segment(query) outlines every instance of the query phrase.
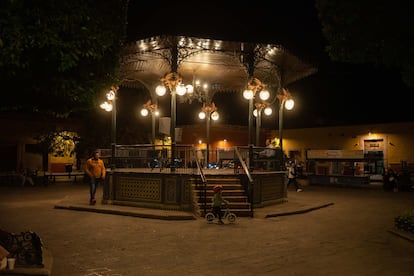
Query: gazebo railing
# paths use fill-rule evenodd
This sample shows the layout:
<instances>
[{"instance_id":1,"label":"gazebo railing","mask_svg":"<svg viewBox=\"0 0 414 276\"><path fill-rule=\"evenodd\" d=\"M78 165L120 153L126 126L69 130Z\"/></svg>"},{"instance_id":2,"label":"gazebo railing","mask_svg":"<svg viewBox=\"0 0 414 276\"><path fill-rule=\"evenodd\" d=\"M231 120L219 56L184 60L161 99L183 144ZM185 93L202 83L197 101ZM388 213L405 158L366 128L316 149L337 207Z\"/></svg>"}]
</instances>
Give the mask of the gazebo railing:
<instances>
[{"instance_id":1,"label":"gazebo railing","mask_svg":"<svg viewBox=\"0 0 414 276\"><path fill-rule=\"evenodd\" d=\"M184 173L199 174L198 170L197 161L200 168L203 167L195 149L193 145L189 145L179 144L175 146L174 161L171 157L171 145L135 144L137 145L117 145L114 160L111 160L111 149L100 149L101 156L106 162L108 169L112 164L116 168L138 168L156 172L169 172L169 169L173 163L176 173ZM283 165L280 150L274 149L275 153L272 157L261 156L260 152L270 149L263 147L257 147L240 146L224 149L217 149L215 155L217 162L217 166L207 170L233 169L234 174L239 174L242 168L240 160L243 160L248 167L250 172L259 171L279 171ZM250 160L250 150L253 150L253 156ZM236 147L239 154L241 159L236 154Z\"/></svg>"}]
</instances>

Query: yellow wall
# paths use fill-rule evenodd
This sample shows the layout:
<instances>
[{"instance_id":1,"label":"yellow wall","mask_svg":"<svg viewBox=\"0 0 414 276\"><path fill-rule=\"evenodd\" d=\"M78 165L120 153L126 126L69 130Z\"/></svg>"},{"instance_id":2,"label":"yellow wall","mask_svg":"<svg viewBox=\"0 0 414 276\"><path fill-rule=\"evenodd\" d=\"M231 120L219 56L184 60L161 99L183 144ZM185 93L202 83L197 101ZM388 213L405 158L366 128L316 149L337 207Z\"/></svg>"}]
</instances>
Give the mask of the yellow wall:
<instances>
[{"instance_id":1,"label":"yellow wall","mask_svg":"<svg viewBox=\"0 0 414 276\"><path fill-rule=\"evenodd\" d=\"M407 123L395 123L343 126L321 127L317 128L283 129L283 148L286 154L292 151L300 152L300 161L305 161L306 155L306 150L313 149L346 150L364 150L364 140L383 139L384 162L386 167L391 164L400 164L403 159L410 164L414 164L414 122ZM211 125L210 146L210 150L213 151L219 148L223 141L225 137L227 146L243 146L247 145L248 135L248 127L221 125ZM197 141L201 138L205 138L205 130L204 125L189 125L183 127L183 144L193 144L198 147ZM279 137L278 130L264 130L260 137ZM206 148L204 143L201 148Z\"/></svg>"},{"instance_id":2,"label":"yellow wall","mask_svg":"<svg viewBox=\"0 0 414 276\"><path fill-rule=\"evenodd\" d=\"M55 163L68 164L73 164L74 167L76 164L76 154L73 154L72 157L56 157L51 154L49 154L48 171L51 171L51 164Z\"/></svg>"},{"instance_id":3,"label":"yellow wall","mask_svg":"<svg viewBox=\"0 0 414 276\"><path fill-rule=\"evenodd\" d=\"M289 129L283 130L283 147L285 152L294 151L302 151L302 161L305 161L305 151L309 149L335 149L356 150L354 149L364 150L364 140L383 139L385 167L391 164L399 164L403 159L411 164L414 163L414 123L395 123L391 124L356 125L352 126L323 127L319 128ZM272 131L272 136L278 137L278 131Z\"/></svg>"}]
</instances>

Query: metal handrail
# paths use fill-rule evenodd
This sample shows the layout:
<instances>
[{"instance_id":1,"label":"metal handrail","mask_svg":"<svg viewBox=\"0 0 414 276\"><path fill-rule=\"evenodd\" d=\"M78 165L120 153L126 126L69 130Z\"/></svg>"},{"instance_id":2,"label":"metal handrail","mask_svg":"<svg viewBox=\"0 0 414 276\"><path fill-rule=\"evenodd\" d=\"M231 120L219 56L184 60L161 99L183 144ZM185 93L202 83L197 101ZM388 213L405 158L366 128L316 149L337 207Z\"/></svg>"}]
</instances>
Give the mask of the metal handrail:
<instances>
[{"instance_id":1,"label":"metal handrail","mask_svg":"<svg viewBox=\"0 0 414 276\"><path fill-rule=\"evenodd\" d=\"M203 208L204 214L206 213L207 209L207 180L204 173L201 165L197 157L195 160L200 178L202 182L202 186ZM196 152L194 147L192 148L193 152L193 156L196 157Z\"/></svg>"},{"instance_id":2,"label":"metal handrail","mask_svg":"<svg viewBox=\"0 0 414 276\"><path fill-rule=\"evenodd\" d=\"M244 171L249 181L248 191L249 193L251 217L255 216L254 215L254 205L253 207L254 199L254 181L250 173L249 169L244 161L240 152L238 149L238 147L235 147L235 152Z\"/></svg>"}]
</instances>

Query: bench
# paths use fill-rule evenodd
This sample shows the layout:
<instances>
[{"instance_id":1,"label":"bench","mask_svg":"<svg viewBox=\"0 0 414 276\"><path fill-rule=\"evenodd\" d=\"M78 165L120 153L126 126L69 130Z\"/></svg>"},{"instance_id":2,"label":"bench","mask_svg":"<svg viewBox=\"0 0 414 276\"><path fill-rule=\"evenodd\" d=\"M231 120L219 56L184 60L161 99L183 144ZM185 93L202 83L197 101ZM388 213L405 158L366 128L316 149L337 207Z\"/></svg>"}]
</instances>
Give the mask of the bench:
<instances>
[{"instance_id":1,"label":"bench","mask_svg":"<svg viewBox=\"0 0 414 276\"><path fill-rule=\"evenodd\" d=\"M53 173L62 173L67 172L65 173L72 172L73 163L51 163L50 166L50 172Z\"/></svg>"},{"instance_id":2,"label":"bench","mask_svg":"<svg viewBox=\"0 0 414 276\"><path fill-rule=\"evenodd\" d=\"M71 180L73 179L73 182L77 182L77 177L82 177L84 176L84 172L82 171L77 171L75 172L46 172L44 173L45 183L48 184L51 182L54 183L56 182L56 177L66 177Z\"/></svg>"}]
</instances>

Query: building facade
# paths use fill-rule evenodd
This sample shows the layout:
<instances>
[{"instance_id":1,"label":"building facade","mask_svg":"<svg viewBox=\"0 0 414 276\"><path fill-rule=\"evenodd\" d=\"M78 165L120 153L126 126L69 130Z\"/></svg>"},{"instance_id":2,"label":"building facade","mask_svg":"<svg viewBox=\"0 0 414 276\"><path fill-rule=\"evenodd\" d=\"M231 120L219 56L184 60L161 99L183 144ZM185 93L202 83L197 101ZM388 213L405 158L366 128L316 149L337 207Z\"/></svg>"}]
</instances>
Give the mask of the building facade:
<instances>
[{"instance_id":1,"label":"building facade","mask_svg":"<svg viewBox=\"0 0 414 276\"><path fill-rule=\"evenodd\" d=\"M414 137L414 122L340 126L293 129L283 129L283 149L288 158L304 165L304 169L311 169L315 172L316 168L308 168L308 166L315 166L316 161L320 163L335 160L351 162L350 166L353 173L381 175L385 168L392 167L398 171L407 170L414 173L414 148L411 143ZM23 168L30 168L38 170L49 169L45 164L57 161L49 159L47 163L42 158L50 159L52 156L42 156L31 152L31 148L36 144L35 136L44 125L41 121L29 121L25 118L14 116L12 120L8 117L0 117L4 130L0 138L0 145L2 158L0 171L17 171ZM210 125L210 162L219 162L218 151L229 149L235 146L248 146L248 126L226 125L218 123ZM206 150L206 125L202 124L178 126L183 134L177 144L195 145L196 150ZM256 145L264 146L265 139L278 137L278 130L262 129L260 133L261 141ZM63 131L76 131L76 124L69 124L61 121L52 123ZM334 174L342 169L341 173L349 173L347 168L336 164L334 168L329 168ZM339 158L330 158L333 154L339 154ZM362 169L355 172L357 165ZM71 163L75 157L71 156ZM320 155L315 158L315 153ZM348 156L352 153L357 155Z\"/></svg>"},{"instance_id":2,"label":"building facade","mask_svg":"<svg viewBox=\"0 0 414 276\"><path fill-rule=\"evenodd\" d=\"M396 123L361 125L321 127L283 130L283 149L288 158L304 165L306 170L307 165L311 165L313 160L343 160L353 163L348 166L362 168L353 174L381 175L385 168L391 167L398 171L406 169L414 173L414 147L411 143L414 137L414 122ZM218 162L216 151L236 146L246 146L248 142L248 128L244 126L236 126L215 124L210 127L210 162ZM206 149L206 129L203 124L195 125L182 126L182 143L195 145L196 149ZM264 146L264 139L278 137L278 130L263 129L261 133L262 140L257 145ZM319 150L319 156L308 156L308 154L315 154L315 150ZM334 157L329 155L335 153L344 155ZM350 157L351 153L356 155Z\"/></svg>"}]
</instances>

